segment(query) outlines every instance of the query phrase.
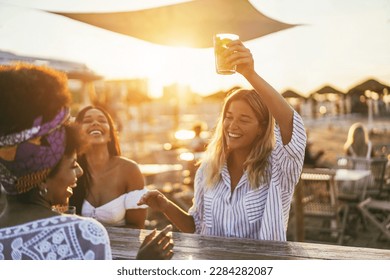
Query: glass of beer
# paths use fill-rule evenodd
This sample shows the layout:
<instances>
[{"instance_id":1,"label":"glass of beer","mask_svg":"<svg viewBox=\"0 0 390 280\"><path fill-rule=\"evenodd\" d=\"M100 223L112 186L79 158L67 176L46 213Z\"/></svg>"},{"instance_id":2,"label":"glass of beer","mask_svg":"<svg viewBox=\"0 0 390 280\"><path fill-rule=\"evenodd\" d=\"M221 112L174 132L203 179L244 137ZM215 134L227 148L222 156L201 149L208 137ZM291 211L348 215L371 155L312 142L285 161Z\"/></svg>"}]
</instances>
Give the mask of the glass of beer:
<instances>
[{"instance_id":1,"label":"glass of beer","mask_svg":"<svg viewBox=\"0 0 390 280\"><path fill-rule=\"evenodd\" d=\"M231 66L227 64L226 63L224 57L220 54L229 47L226 46L230 42L234 40L238 40L239 36L235 34L224 33L214 34L214 42L215 62L216 72L219 74L227 75L236 73L236 65Z\"/></svg>"},{"instance_id":2,"label":"glass of beer","mask_svg":"<svg viewBox=\"0 0 390 280\"><path fill-rule=\"evenodd\" d=\"M62 205L56 205L52 207L52 211L54 211L61 214L69 214L73 215L76 214L76 206Z\"/></svg>"}]
</instances>

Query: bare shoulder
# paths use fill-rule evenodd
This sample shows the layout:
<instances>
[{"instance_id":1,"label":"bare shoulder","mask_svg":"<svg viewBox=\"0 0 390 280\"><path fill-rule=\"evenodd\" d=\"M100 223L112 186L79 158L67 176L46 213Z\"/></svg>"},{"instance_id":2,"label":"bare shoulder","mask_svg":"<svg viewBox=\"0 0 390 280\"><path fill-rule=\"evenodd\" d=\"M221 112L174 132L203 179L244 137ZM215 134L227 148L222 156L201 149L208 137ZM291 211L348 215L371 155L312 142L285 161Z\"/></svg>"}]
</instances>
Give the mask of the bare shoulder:
<instances>
[{"instance_id":1,"label":"bare shoulder","mask_svg":"<svg viewBox=\"0 0 390 280\"><path fill-rule=\"evenodd\" d=\"M117 156L116 159L117 163L119 168L127 170L128 172L132 170L134 171L138 171L140 172L139 166L138 165L135 161L125 157L121 156Z\"/></svg>"},{"instance_id":2,"label":"bare shoulder","mask_svg":"<svg viewBox=\"0 0 390 280\"><path fill-rule=\"evenodd\" d=\"M144 178L137 163L135 161L122 156L116 158L118 168L121 174L123 174L127 187L127 191L129 191L141 189L144 187Z\"/></svg>"}]
</instances>

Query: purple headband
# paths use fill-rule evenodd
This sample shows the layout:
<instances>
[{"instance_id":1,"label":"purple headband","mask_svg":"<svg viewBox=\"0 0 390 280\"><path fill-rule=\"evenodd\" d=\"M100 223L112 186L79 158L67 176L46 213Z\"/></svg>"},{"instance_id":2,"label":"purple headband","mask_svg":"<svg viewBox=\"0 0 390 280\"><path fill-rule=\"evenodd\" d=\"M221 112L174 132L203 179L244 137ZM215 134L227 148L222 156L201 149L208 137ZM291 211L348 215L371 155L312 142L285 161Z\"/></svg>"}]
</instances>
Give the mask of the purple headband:
<instances>
[{"instance_id":1,"label":"purple headband","mask_svg":"<svg viewBox=\"0 0 390 280\"><path fill-rule=\"evenodd\" d=\"M35 187L45 179L52 169L60 160L64 154L65 146L65 129L63 125L69 118L69 108L62 108L58 114L49 122L42 124L42 117L38 117L34 121L32 128L27 129L20 132L2 136L0 136L0 182L8 194L14 195L26 192Z\"/></svg>"}]
</instances>

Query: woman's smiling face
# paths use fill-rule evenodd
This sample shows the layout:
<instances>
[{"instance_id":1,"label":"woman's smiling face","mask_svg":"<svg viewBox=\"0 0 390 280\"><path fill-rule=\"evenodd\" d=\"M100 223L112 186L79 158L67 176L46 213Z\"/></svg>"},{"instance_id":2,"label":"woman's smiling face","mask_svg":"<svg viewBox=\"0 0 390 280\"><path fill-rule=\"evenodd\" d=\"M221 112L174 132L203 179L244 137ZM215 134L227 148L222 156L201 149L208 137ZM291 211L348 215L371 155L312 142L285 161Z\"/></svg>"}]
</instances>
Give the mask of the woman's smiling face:
<instances>
[{"instance_id":1,"label":"woman's smiling face","mask_svg":"<svg viewBox=\"0 0 390 280\"><path fill-rule=\"evenodd\" d=\"M230 104L226 111L223 122L224 135L229 151L238 150L244 150L249 151L252 149L255 139L257 138L261 131L260 125L253 110L249 105L249 104L242 100L233 100Z\"/></svg>"},{"instance_id":2,"label":"woman's smiling face","mask_svg":"<svg viewBox=\"0 0 390 280\"><path fill-rule=\"evenodd\" d=\"M108 143L110 140L110 128L109 123L104 113L97 109L94 108L87 111L84 116L81 122L81 127L82 131L86 134L90 144L97 144Z\"/></svg>"},{"instance_id":3,"label":"woman's smiling face","mask_svg":"<svg viewBox=\"0 0 390 280\"><path fill-rule=\"evenodd\" d=\"M73 193L73 189L77 184L77 178L83 174L83 171L77 162L77 156L75 152L71 155L64 155L59 164L57 170L53 176L47 178L46 182L47 190L47 197L48 201L50 201L52 205L59 204L66 204Z\"/></svg>"}]
</instances>

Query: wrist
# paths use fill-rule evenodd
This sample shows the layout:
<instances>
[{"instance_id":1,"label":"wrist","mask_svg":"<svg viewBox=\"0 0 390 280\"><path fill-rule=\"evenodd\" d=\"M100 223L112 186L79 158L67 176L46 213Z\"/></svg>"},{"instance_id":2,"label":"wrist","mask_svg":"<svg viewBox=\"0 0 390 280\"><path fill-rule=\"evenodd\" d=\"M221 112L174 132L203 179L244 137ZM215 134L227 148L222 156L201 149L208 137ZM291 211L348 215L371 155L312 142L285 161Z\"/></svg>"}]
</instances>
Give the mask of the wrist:
<instances>
[{"instance_id":1,"label":"wrist","mask_svg":"<svg viewBox=\"0 0 390 280\"><path fill-rule=\"evenodd\" d=\"M243 73L244 78L249 82L251 83L253 81L258 78L258 74L253 70L254 71L250 71Z\"/></svg>"},{"instance_id":2,"label":"wrist","mask_svg":"<svg viewBox=\"0 0 390 280\"><path fill-rule=\"evenodd\" d=\"M169 199L166 199L166 203L164 207L162 208L164 209L161 209L161 210L165 215L168 210L170 206L171 202Z\"/></svg>"}]
</instances>

